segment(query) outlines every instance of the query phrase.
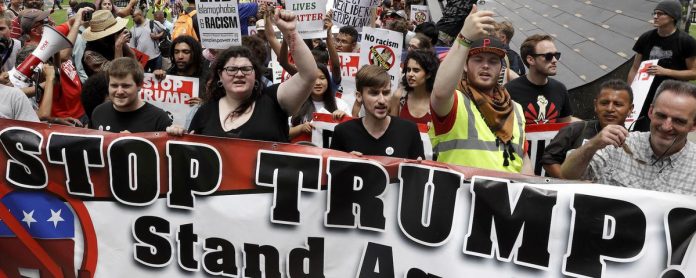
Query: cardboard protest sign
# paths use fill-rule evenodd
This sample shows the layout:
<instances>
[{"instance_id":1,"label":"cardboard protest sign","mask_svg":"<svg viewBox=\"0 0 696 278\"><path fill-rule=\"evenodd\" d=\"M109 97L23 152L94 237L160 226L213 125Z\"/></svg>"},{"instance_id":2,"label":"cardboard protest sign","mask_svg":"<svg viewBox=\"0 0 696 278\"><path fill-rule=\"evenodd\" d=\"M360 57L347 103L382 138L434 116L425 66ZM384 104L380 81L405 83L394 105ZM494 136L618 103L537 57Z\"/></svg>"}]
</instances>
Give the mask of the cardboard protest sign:
<instances>
[{"instance_id":1,"label":"cardboard protest sign","mask_svg":"<svg viewBox=\"0 0 696 278\"><path fill-rule=\"evenodd\" d=\"M429 10L427 5L411 5L411 9L410 20L416 25L422 24L422 23L430 21L430 17Z\"/></svg>"},{"instance_id":2,"label":"cardboard protest sign","mask_svg":"<svg viewBox=\"0 0 696 278\"><path fill-rule=\"evenodd\" d=\"M359 69L359 65L360 53L350 53L338 52L340 63L341 75L341 87L342 93L339 97L345 101L351 108L355 101L355 94L356 90L355 83L355 75Z\"/></svg>"},{"instance_id":3,"label":"cardboard protest sign","mask_svg":"<svg viewBox=\"0 0 696 278\"><path fill-rule=\"evenodd\" d=\"M401 69L400 65L403 48L403 33L382 29L367 27L363 29L363 38L360 44L360 65L376 65L382 67L387 70L391 77L392 90L397 90L401 75Z\"/></svg>"},{"instance_id":4,"label":"cardboard protest sign","mask_svg":"<svg viewBox=\"0 0 696 278\"><path fill-rule=\"evenodd\" d=\"M650 105L652 100L646 104L646 99L651 86L655 76L647 73L648 68L653 65L658 65L658 58L653 60L648 60L641 62L639 69L634 78L631 84L632 91L634 96L633 101L634 108L626 119L625 124L627 128L638 119L640 113L645 105Z\"/></svg>"},{"instance_id":5,"label":"cardboard protest sign","mask_svg":"<svg viewBox=\"0 0 696 278\"><path fill-rule=\"evenodd\" d=\"M326 13L326 0L287 0L286 5L287 9L294 12L297 16L297 29L300 35L303 39L322 38L326 38L326 30L322 29L324 24L323 19Z\"/></svg>"},{"instance_id":6,"label":"cardboard protest sign","mask_svg":"<svg viewBox=\"0 0 696 278\"><path fill-rule=\"evenodd\" d=\"M241 33L238 6L236 1L226 1L200 0L196 3L200 40L203 48L224 49L234 45L241 45L242 37Z\"/></svg>"},{"instance_id":7,"label":"cardboard protest sign","mask_svg":"<svg viewBox=\"0 0 696 278\"><path fill-rule=\"evenodd\" d=\"M143 86L140 92L140 98L149 103L166 111L172 117L174 124L185 126L186 120L192 108L189 104L189 100L195 97L199 97L199 79L197 78L168 75L162 80L155 78L154 74L146 73L144 79Z\"/></svg>"},{"instance_id":8,"label":"cardboard protest sign","mask_svg":"<svg viewBox=\"0 0 696 278\"><path fill-rule=\"evenodd\" d=\"M333 23L337 26L353 26L360 32L362 27L369 25L370 22L371 10L379 4L379 0L334 0L333 7Z\"/></svg>"},{"instance_id":9,"label":"cardboard protest sign","mask_svg":"<svg viewBox=\"0 0 696 278\"><path fill-rule=\"evenodd\" d=\"M551 180L437 163L379 157L359 157L341 152L305 146L202 136L170 137L164 133L116 134L78 128L0 119L0 168L5 172L0 181L0 254L13 254L1 257L0 274L16 278L23 269L33 269L52 277L108 277L217 277L462 277L462 273L472 277L693 277L696 260L696 197L612 186L580 184L558 184Z\"/></svg>"}]
</instances>

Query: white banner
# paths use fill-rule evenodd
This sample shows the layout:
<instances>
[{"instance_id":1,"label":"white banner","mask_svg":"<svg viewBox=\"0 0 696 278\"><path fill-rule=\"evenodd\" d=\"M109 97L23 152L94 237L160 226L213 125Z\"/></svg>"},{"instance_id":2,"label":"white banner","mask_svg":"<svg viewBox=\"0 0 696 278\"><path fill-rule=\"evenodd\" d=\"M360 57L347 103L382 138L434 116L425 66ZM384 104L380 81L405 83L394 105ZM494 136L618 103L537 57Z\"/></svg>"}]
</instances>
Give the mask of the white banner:
<instances>
[{"instance_id":1,"label":"white banner","mask_svg":"<svg viewBox=\"0 0 696 278\"><path fill-rule=\"evenodd\" d=\"M174 124L185 126L186 119L192 108L189 104L189 100L195 97L199 97L199 79L195 78L172 75L167 75L162 81L155 78L154 74L145 73L143 86L140 92L140 98L166 111L172 117Z\"/></svg>"},{"instance_id":2,"label":"white banner","mask_svg":"<svg viewBox=\"0 0 696 278\"><path fill-rule=\"evenodd\" d=\"M286 5L287 9L294 12L297 16L297 29L300 35L303 39L326 38L326 30L323 29L323 19L326 12L326 0L287 0Z\"/></svg>"},{"instance_id":3,"label":"white banner","mask_svg":"<svg viewBox=\"0 0 696 278\"><path fill-rule=\"evenodd\" d=\"M392 92L396 90L400 81L401 73L401 56L403 48L403 33L392 31L384 29L365 27L363 30L363 36L360 45L360 65L377 65L387 70L391 77Z\"/></svg>"},{"instance_id":4,"label":"white banner","mask_svg":"<svg viewBox=\"0 0 696 278\"><path fill-rule=\"evenodd\" d=\"M234 45L241 45L242 36L241 33L238 6L236 1L202 1L198 0L196 4L199 25L200 40L203 48L224 49Z\"/></svg>"},{"instance_id":5,"label":"white banner","mask_svg":"<svg viewBox=\"0 0 696 278\"><path fill-rule=\"evenodd\" d=\"M379 0L334 0L333 7L333 24L339 27L346 26L353 26L360 32L362 27L369 25L372 8L379 4Z\"/></svg>"},{"instance_id":6,"label":"white banner","mask_svg":"<svg viewBox=\"0 0 696 278\"><path fill-rule=\"evenodd\" d=\"M426 22L430 21L430 17L429 10L427 5L411 5L411 10L410 19L414 24L415 25L419 25L425 22Z\"/></svg>"},{"instance_id":7,"label":"white banner","mask_svg":"<svg viewBox=\"0 0 696 278\"><path fill-rule=\"evenodd\" d=\"M650 105L652 103L652 99L646 104L646 98L655 76L647 73L647 70L650 66L658 64L658 58L653 60L648 60L641 62L639 69L634 78L631 84L631 86L633 93L633 103L634 107L632 111L626 119L625 124L627 128L631 126L631 124L637 120L642 109L644 105Z\"/></svg>"}]
</instances>

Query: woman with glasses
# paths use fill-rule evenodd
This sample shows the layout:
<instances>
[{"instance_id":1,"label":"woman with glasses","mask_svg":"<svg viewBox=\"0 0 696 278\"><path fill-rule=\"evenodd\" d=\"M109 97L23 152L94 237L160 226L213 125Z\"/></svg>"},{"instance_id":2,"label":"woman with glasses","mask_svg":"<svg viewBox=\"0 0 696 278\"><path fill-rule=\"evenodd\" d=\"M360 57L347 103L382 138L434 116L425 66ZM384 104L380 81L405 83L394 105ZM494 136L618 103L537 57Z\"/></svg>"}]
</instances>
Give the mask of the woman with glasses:
<instances>
[{"instance_id":1,"label":"woman with glasses","mask_svg":"<svg viewBox=\"0 0 696 278\"><path fill-rule=\"evenodd\" d=\"M326 65L318 63L316 73L317 79L312 87L310 96L306 100L300 109L298 113L291 117L290 139L293 141L300 141L307 139L307 135L311 136L313 127L311 123L314 112L331 113L334 119L340 119L345 115L350 116L350 109L347 103L340 99L335 97L335 89L330 83L330 76Z\"/></svg>"},{"instance_id":2,"label":"woman with glasses","mask_svg":"<svg viewBox=\"0 0 696 278\"><path fill-rule=\"evenodd\" d=\"M290 11L277 9L275 13L276 24L286 40L299 72L281 84L265 87L261 79L263 74L262 67L252 56L251 51L245 47L235 46L229 48L218 55L212 68L211 77L207 84L207 101L195 114L188 129L191 133L223 137L229 137L281 142L288 142L289 128L287 121L288 117L296 113L309 96L316 77L317 68L309 49L302 41L296 29L296 16ZM182 135L184 130L180 127L170 127L166 131L172 135Z\"/></svg>"}]
</instances>

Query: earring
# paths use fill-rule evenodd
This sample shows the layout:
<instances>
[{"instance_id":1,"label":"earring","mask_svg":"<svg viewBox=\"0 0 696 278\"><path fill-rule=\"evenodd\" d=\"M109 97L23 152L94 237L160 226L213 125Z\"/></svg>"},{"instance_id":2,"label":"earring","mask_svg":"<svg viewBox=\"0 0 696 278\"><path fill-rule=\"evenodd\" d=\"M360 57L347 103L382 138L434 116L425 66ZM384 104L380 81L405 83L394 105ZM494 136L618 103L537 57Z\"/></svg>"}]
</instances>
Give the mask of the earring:
<instances>
[{"instance_id":1,"label":"earring","mask_svg":"<svg viewBox=\"0 0 696 278\"><path fill-rule=\"evenodd\" d=\"M218 87L223 87L223 84L221 80L218 80L216 84L217 84Z\"/></svg>"},{"instance_id":2,"label":"earring","mask_svg":"<svg viewBox=\"0 0 696 278\"><path fill-rule=\"evenodd\" d=\"M260 84L261 83L257 80L256 79L253 90L255 91L259 90Z\"/></svg>"}]
</instances>

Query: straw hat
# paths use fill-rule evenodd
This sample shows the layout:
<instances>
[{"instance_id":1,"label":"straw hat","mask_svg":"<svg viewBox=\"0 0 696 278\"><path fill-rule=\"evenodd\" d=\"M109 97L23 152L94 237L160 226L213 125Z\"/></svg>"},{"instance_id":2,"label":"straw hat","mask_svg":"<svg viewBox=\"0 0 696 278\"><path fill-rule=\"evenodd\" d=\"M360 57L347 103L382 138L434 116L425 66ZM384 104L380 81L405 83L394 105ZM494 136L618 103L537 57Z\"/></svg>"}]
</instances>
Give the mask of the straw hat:
<instances>
[{"instance_id":1,"label":"straw hat","mask_svg":"<svg viewBox=\"0 0 696 278\"><path fill-rule=\"evenodd\" d=\"M113 14L107 10L99 10L94 12L91 21L89 22L90 26L82 34L83 38L87 41L94 41L100 39L118 32L125 28L128 22L126 19L119 17L114 18Z\"/></svg>"}]
</instances>

